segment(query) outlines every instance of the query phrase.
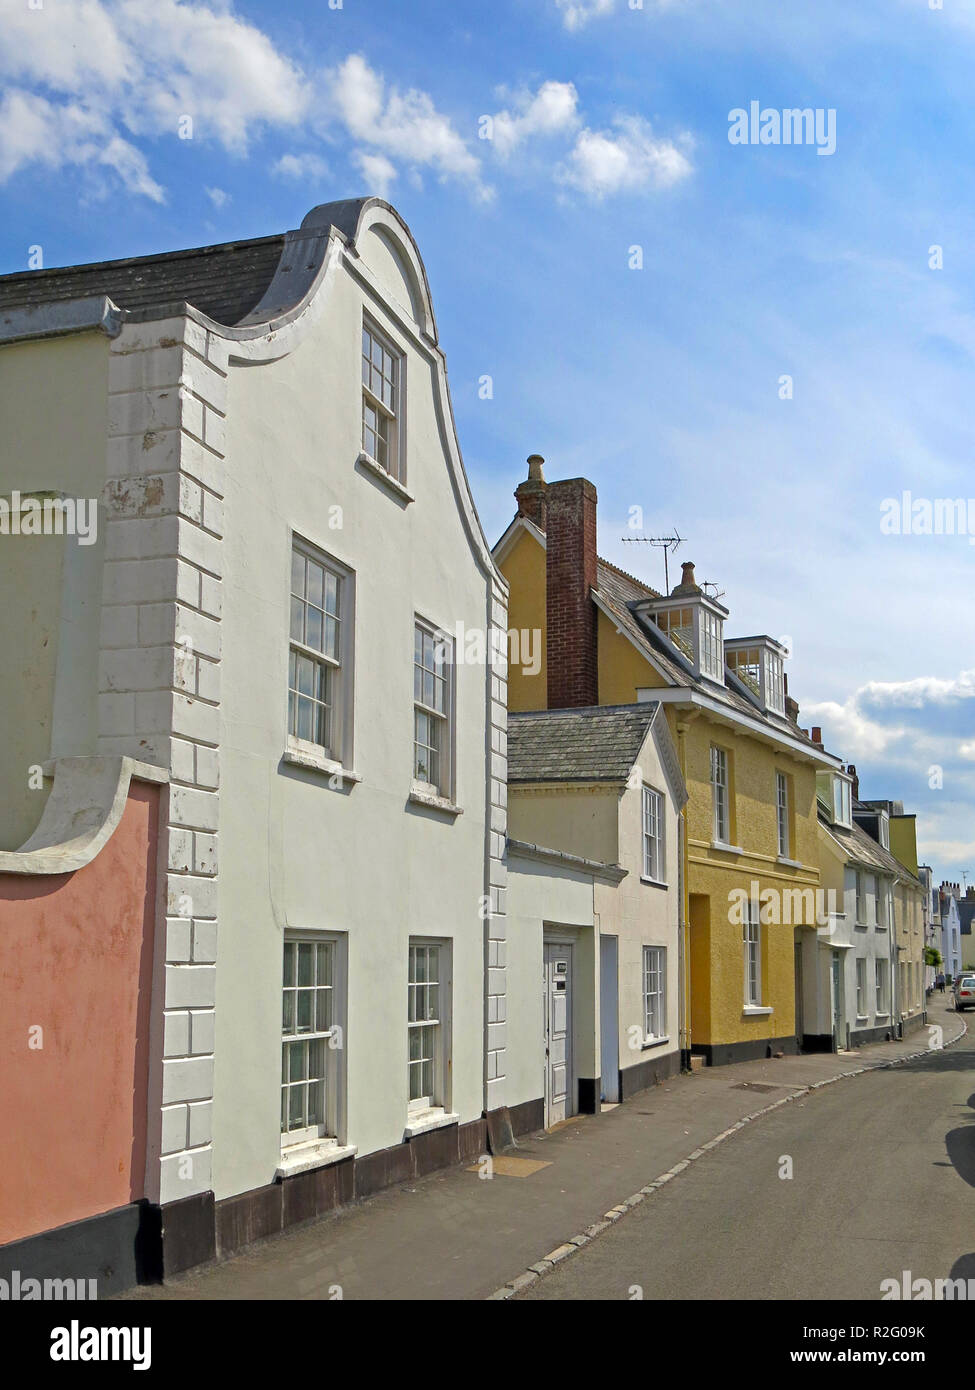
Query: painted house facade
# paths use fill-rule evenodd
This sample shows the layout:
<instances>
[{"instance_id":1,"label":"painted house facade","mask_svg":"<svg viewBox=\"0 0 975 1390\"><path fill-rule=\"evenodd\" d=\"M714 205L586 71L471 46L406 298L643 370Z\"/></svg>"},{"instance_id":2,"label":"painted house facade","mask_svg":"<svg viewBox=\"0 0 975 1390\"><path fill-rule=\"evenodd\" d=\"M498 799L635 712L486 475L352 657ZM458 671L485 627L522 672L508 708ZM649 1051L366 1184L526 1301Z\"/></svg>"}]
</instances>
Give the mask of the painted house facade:
<instances>
[{"instance_id":1,"label":"painted house facade","mask_svg":"<svg viewBox=\"0 0 975 1390\"><path fill-rule=\"evenodd\" d=\"M519 512L493 551L509 586L509 627L542 633L542 658L536 671L511 664L508 700L512 711L658 702L663 706L688 794L682 829L685 856L683 1053L701 1055L711 1064L798 1050L796 950L804 931L817 925L816 891L820 888L816 774L842 765L799 728L786 688L783 647L768 636L732 638L727 631L729 611L697 585L690 564L670 595L664 595L598 557L596 546L596 490L586 478L546 483L540 456L531 456L528 477L515 491Z\"/></svg>"},{"instance_id":2,"label":"painted house facade","mask_svg":"<svg viewBox=\"0 0 975 1390\"><path fill-rule=\"evenodd\" d=\"M505 667L467 658L466 634L503 649L506 592L480 528L459 452L430 292L417 245L396 211L376 198L321 205L287 234L131 261L29 273L0 279L0 384L6 421L3 489L97 500L98 538L44 567L25 543L4 587L17 595L19 622L38 609L24 670L7 676L17 720L5 757L4 845L19 848L40 822L45 793L26 792L25 766L60 758L128 759L160 780L146 1089L144 1180L131 1189L157 1222L164 1273L195 1264L387 1184L485 1150L487 1116L503 1110L505 1099Z\"/></svg>"},{"instance_id":3,"label":"painted house facade","mask_svg":"<svg viewBox=\"0 0 975 1390\"><path fill-rule=\"evenodd\" d=\"M830 772L819 777L820 842L822 883L832 903L827 924L804 936L800 969L804 1050L837 1051L898 1036L899 976L894 897L903 873L902 866L854 820L850 777Z\"/></svg>"},{"instance_id":4,"label":"painted house facade","mask_svg":"<svg viewBox=\"0 0 975 1390\"><path fill-rule=\"evenodd\" d=\"M602 1103L617 1103L681 1070L680 814L687 797L665 715L658 704L514 713L509 716L509 905L508 987L520 1004L511 1012L509 1107L534 1106L535 1120L547 1127L576 1113L598 1113ZM583 887L579 903L560 907L569 879Z\"/></svg>"}]
</instances>

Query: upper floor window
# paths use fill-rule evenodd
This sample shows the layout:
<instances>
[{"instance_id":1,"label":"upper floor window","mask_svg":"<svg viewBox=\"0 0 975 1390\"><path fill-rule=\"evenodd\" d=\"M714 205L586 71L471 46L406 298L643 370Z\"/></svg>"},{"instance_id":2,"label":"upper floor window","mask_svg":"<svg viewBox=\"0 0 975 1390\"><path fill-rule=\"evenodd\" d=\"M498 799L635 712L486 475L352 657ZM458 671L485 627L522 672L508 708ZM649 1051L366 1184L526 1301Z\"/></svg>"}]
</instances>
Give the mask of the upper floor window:
<instances>
[{"instance_id":1,"label":"upper floor window","mask_svg":"<svg viewBox=\"0 0 975 1390\"><path fill-rule=\"evenodd\" d=\"M646 601L645 612L687 661L697 674L724 685L723 621L727 611L698 588L692 594Z\"/></svg>"},{"instance_id":2,"label":"upper floor window","mask_svg":"<svg viewBox=\"0 0 975 1390\"><path fill-rule=\"evenodd\" d=\"M722 623L716 614L709 609L701 608L701 646L700 663L701 673L723 684L724 662L722 644Z\"/></svg>"},{"instance_id":3,"label":"upper floor window","mask_svg":"<svg viewBox=\"0 0 975 1390\"><path fill-rule=\"evenodd\" d=\"M362 450L397 481L404 482L402 400L403 357L368 321L364 321L362 331Z\"/></svg>"},{"instance_id":4,"label":"upper floor window","mask_svg":"<svg viewBox=\"0 0 975 1390\"><path fill-rule=\"evenodd\" d=\"M450 797L452 778L452 640L422 621L416 619L414 638L414 781L439 796Z\"/></svg>"},{"instance_id":5,"label":"upper floor window","mask_svg":"<svg viewBox=\"0 0 975 1390\"><path fill-rule=\"evenodd\" d=\"M724 657L728 667L748 689L762 708L780 714L785 713L784 658L786 649L768 636L724 641Z\"/></svg>"},{"instance_id":6,"label":"upper floor window","mask_svg":"<svg viewBox=\"0 0 975 1390\"><path fill-rule=\"evenodd\" d=\"M713 801L713 825L714 839L721 844L730 844L731 827L730 822L730 791L728 754L725 750L711 745L711 777Z\"/></svg>"},{"instance_id":7,"label":"upper floor window","mask_svg":"<svg viewBox=\"0 0 975 1390\"><path fill-rule=\"evenodd\" d=\"M852 784L849 778L837 772L824 770L816 773L817 797L833 823L852 830Z\"/></svg>"},{"instance_id":8,"label":"upper floor window","mask_svg":"<svg viewBox=\"0 0 975 1390\"><path fill-rule=\"evenodd\" d=\"M654 789L643 786L643 877L661 883L665 881L666 873L664 850L664 823L663 818L664 804L662 795Z\"/></svg>"},{"instance_id":9,"label":"upper floor window","mask_svg":"<svg viewBox=\"0 0 975 1390\"><path fill-rule=\"evenodd\" d=\"M347 754L346 718L348 711L351 650L352 575L349 571L303 543L293 543L291 568L288 733L294 740L313 745L338 762Z\"/></svg>"},{"instance_id":10,"label":"upper floor window","mask_svg":"<svg viewBox=\"0 0 975 1390\"><path fill-rule=\"evenodd\" d=\"M776 785L777 818L778 838L778 853L781 858L790 858L790 841L788 779L785 773L777 771L775 775Z\"/></svg>"}]
</instances>

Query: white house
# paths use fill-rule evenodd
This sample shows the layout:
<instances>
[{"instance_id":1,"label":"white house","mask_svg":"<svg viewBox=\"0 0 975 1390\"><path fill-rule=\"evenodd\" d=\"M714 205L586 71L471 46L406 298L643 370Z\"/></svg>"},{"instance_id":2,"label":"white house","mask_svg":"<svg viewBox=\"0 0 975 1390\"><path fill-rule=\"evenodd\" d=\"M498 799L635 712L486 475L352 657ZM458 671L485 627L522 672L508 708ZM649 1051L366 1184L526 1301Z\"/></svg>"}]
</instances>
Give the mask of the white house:
<instances>
[{"instance_id":1,"label":"white house","mask_svg":"<svg viewBox=\"0 0 975 1390\"><path fill-rule=\"evenodd\" d=\"M952 979L958 974L962 967L961 919L959 909L960 886L956 884L942 882L940 892L941 951L944 961L944 970L947 977Z\"/></svg>"},{"instance_id":2,"label":"white house","mask_svg":"<svg viewBox=\"0 0 975 1390\"><path fill-rule=\"evenodd\" d=\"M411 232L390 205L369 197L315 207L297 230L234 244L0 278L5 488L97 502L97 538L55 565L18 566L2 580L40 633L29 679L7 669L17 717L6 739L1 847L17 848L38 824L44 794L26 791L25 762L121 754L164 773L150 1040L146 1190L168 1274L358 1196L485 1149L489 1119L505 1107L506 673L482 657L504 646L507 588L492 563L463 468L427 277Z\"/></svg>"}]
</instances>

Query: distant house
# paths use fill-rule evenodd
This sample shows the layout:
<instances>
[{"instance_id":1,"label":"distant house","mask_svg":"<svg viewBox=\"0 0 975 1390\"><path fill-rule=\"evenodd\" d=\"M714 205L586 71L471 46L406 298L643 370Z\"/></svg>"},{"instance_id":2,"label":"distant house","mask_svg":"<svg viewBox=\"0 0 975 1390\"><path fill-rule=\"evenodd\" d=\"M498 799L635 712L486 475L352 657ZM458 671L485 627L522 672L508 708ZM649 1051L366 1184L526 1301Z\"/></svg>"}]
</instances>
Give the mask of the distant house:
<instances>
[{"instance_id":1,"label":"distant house","mask_svg":"<svg viewBox=\"0 0 975 1390\"><path fill-rule=\"evenodd\" d=\"M971 914L971 901L960 897L960 887L957 883L943 882L939 891L939 895L942 947L946 974L953 979L964 965L963 926L962 914L963 908L968 919L970 932Z\"/></svg>"}]
</instances>

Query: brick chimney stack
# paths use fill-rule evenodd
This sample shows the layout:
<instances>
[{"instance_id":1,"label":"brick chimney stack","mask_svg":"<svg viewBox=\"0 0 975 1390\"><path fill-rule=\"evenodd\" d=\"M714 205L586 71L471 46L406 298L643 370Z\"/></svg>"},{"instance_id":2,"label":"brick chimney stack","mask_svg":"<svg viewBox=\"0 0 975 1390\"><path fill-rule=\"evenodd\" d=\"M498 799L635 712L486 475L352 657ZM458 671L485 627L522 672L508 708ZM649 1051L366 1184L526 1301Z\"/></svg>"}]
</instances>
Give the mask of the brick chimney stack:
<instances>
[{"instance_id":1,"label":"brick chimney stack","mask_svg":"<svg viewBox=\"0 0 975 1390\"><path fill-rule=\"evenodd\" d=\"M852 796L854 800L859 800L859 783L856 766L850 763L847 770L852 780Z\"/></svg>"},{"instance_id":2,"label":"brick chimney stack","mask_svg":"<svg viewBox=\"0 0 975 1390\"><path fill-rule=\"evenodd\" d=\"M546 493L548 488L543 473L544 458L537 454L533 454L527 459L529 470L528 478L519 485L514 495L518 505L518 514L527 518L542 530L546 531L547 519Z\"/></svg>"},{"instance_id":3,"label":"brick chimney stack","mask_svg":"<svg viewBox=\"0 0 975 1390\"><path fill-rule=\"evenodd\" d=\"M821 748L823 743L822 736L822 730L820 726L812 726L811 733L811 738L812 742Z\"/></svg>"},{"instance_id":4,"label":"brick chimney stack","mask_svg":"<svg viewBox=\"0 0 975 1390\"><path fill-rule=\"evenodd\" d=\"M597 612L590 592L597 584L596 515L597 495L594 485L586 479L578 478L548 484L545 496L546 527L547 702L549 708L583 707L598 704L597 651Z\"/></svg>"}]
</instances>

